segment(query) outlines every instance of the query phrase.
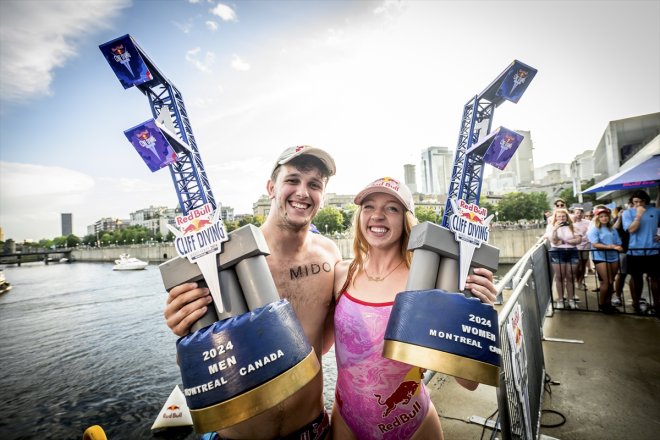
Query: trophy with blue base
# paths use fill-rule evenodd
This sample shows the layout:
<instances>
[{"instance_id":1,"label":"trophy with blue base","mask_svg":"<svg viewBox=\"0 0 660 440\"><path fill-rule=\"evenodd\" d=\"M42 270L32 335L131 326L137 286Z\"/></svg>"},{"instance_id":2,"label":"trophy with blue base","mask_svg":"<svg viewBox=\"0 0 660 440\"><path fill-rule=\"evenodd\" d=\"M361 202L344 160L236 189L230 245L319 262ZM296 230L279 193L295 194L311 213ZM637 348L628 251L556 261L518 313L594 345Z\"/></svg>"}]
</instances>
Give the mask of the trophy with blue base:
<instances>
[{"instance_id":1,"label":"trophy with blue base","mask_svg":"<svg viewBox=\"0 0 660 440\"><path fill-rule=\"evenodd\" d=\"M450 229L427 222L415 226L411 233L408 249L414 251L406 291L397 294L386 331L383 356L391 359L473 381L496 386L499 381L500 352L497 313L491 305L482 303L479 299L458 293L464 289L470 267L482 267L496 272L499 258L499 250L487 244L489 223L492 216L486 217L486 209L459 200L450 219Z\"/></svg>"},{"instance_id":2,"label":"trophy with blue base","mask_svg":"<svg viewBox=\"0 0 660 440\"><path fill-rule=\"evenodd\" d=\"M196 431L202 433L220 430L242 422L282 402L311 381L321 371L318 359L288 301L280 298L265 259L269 251L261 231L250 224L227 234L208 184L181 94L144 52L130 35L125 35L98 46L124 89L135 87L148 97L154 118L125 131L126 137L152 172L169 167L184 215L176 217L175 248L179 256L159 265L166 291L185 282L194 282L209 288L214 302L206 314L191 327L191 333L177 340L177 353L183 384L183 391Z\"/></svg>"},{"instance_id":3,"label":"trophy with blue base","mask_svg":"<svg viewBox=\"0 0 660 440\"><path fill-rule=\"evenodd\" d=\"M210 206L175 219L181 230L176 232L175 247L180 256L159 265L166 291L182 283L194 281L209 288L214 301L206 314L192 326L191 333L177 340L177 353L183 384L183 392L190 410L195 428L199 433L221 430L246 420L280 403L312 380L321 371L318 359L288 301L280 298L265 259L269 252L261 231L252 225L247 225L227 235L216 213L211 215Z\"/></svg>"},{"instance_id":4,"label":"trophy with blue base","mask_svg":"<svg viewBox=\"0 0 660 440\"><path fill-rule=\"evenodd\" d=\"M498 386L501 361L497 313L491 305L482 303L468 292L463 292L470 267L481 267L495 272L498 266L499 250L487 244L491 219L486 210L478 205L484 162L503 170L524 138L514 131L501 127L489 134L494 109L504 101L517 102L538 71L515 59L486 89L465 104L446 210L443 222L444 227L427 222L417 225L412 229L407 249L414 251L406 291L398 294L386 329L383 356L388 358L473 381Z\"/></svg>"}]
</instances>

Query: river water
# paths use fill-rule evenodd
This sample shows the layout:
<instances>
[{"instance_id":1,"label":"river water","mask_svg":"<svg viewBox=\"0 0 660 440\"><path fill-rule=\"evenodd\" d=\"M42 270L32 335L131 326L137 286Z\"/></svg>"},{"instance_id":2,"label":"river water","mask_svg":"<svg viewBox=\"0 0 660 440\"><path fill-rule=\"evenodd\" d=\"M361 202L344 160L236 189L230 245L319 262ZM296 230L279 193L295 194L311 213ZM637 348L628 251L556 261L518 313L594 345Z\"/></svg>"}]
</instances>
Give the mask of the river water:
<instances>
[{"instance_id":1,"label":"river water","mask_svg":"<svg viewBox=\"0 0 660 440\"><path fill-rule=\"evenodd\" d=\"M0 439L80 439L85 428L94 424L102 425L109 439L198 439L192 428L168 430L153 435L150 428L175 385L182 383L176 361L175 337L167 327L162 314L166 295L157 266L151 265L141 271L113 271L110 263L76 263L69 264L26 263L20 267L4 267L4 274L14 288L0 297L0 392L2 396L2 415L0 419ZM331 351L323 360L326 388L326 405L331 406L336 376L334 355Z\"/></svg>"}]
</instances>

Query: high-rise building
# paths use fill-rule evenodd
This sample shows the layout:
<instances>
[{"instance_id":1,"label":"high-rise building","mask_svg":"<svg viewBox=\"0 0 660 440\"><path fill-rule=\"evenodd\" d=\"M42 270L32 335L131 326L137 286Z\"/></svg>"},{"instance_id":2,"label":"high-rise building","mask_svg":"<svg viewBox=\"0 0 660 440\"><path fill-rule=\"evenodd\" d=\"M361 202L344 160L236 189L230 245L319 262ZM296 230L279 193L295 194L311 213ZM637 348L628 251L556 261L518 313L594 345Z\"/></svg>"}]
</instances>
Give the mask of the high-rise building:
<instances>
[{"instance_id":1,"label":"high-rise building","mask_svg":"<svg viewBox=\"0 0 660 440\"><path fill-rule=\"evenodd\" d=\"M72 233L72 214L70 213L61 213L61 230L62 234L61 235L65 237L71 235Z\"/></svg>"},{"instance_id":2,"label":"high-rise building","mask_svg":"<svg viewBox=\"0 0 660 440\"><path fill-rule=\"evenodd\" d=\"M446 147L430 147L422 151L421 158L421 167L422 193L427 194L447 194L449 187L454 159L454 155L453 151Z\"/></svg>"},{"instance_id":3,"label":"high-rise building","mask_svg":"<svg viewBox=\"0 0 660 440\"><path fill-rule=\"evenodd\" d=\"M413 194L418 192L417 189L415 164L404 164L404 182Z\"/></svg>"}]
</instances>

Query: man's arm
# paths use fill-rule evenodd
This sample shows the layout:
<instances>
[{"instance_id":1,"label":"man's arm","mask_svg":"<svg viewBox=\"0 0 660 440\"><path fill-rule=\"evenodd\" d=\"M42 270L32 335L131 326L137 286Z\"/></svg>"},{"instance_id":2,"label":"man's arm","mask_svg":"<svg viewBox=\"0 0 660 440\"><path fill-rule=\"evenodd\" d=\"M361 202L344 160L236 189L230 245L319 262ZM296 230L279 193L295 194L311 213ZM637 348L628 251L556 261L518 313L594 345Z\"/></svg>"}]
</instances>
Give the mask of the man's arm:
<instances>
[{"instance_id":1,"label":"man's arm","mask_svg":"<svg viewBox=\"0 0 660 440\"><path fill-rule=\"evenodd\" d=\"M638 206L635 211L635 216L633 220L629 223L628 228L628 232L633 233L634 233L639 229L640 225L641 219L646 209L644 206ZM625 223L625 218L624 221Z\"/></svg>"}]
</instances>

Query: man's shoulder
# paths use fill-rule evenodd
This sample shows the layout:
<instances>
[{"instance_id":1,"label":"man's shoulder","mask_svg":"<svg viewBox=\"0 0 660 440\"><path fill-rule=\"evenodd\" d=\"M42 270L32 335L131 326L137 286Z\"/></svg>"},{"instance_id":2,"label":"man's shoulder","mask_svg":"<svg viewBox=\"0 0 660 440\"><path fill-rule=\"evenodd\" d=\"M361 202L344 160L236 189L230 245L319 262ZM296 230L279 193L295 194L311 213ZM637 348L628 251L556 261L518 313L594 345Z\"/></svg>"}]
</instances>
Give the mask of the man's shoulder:
<instances>
[{"instance_id":1,"label":"man's shoulder","mask_svg":"<svg viewBox=\"0 0 660 440\"><path fill-rule=\"evenodd\" d=\"M334 258L339 259L341 258L341 254L337 245L334 241L322 235L310 233L308 238L310 241L311 246L307 246L311 253L322 253L332 255Z\"/></svg>"}]
</instances>

